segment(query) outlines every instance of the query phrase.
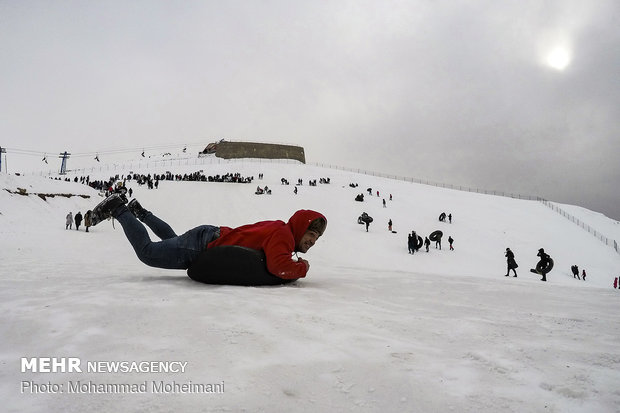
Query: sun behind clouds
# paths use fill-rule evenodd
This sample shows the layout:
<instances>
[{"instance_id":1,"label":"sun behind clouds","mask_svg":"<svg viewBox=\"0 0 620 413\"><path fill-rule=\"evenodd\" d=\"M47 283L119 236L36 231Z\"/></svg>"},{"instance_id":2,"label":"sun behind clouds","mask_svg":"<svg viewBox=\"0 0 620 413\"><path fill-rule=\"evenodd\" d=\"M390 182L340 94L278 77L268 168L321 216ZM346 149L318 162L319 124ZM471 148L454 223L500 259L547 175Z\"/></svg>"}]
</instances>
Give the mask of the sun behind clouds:
<instances>
[{"instance_id":1,"label":"sun behind clouds","mask_svg":"<svg viewBox=\"0 0 620 413\"><path fill-rule=\"evenodd\" d=\"M547 55L546 60L547 65L554 69L561 71L565 69L570 64L571 60L571 54L569 50L564 47L556 47Z\"/></svg>"}]
</instances>

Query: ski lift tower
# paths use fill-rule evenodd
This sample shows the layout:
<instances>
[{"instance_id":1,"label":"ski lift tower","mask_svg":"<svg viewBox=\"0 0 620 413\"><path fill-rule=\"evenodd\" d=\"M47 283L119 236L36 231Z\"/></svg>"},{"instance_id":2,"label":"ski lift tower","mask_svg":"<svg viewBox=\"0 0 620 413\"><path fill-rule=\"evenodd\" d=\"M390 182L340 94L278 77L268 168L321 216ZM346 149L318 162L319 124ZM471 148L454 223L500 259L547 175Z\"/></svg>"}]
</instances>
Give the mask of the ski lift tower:
<instances>
[{"instance_id":1,"label":"ski lift tower","mask_svg":"<svg viewBox=\"0 0 620 413\"><path fill-rule=\"evenodd\" d=\"M66 173L66 162L69 157L70 157L70 153L68 153L65 151L64 153L60 153L59 158L62 158L61 168L60 171L60 175L65 175Z\"/></svg>"},{"instance_id":2,"label":"ski lift tower","mask_svg":"<svg viewBox=\"0 0 620 413\"><path fill-rule=\"evenodd\" d=\"M2 171L2 167L1 169L2 163L2 154L5 153L6 153L6 148L4 148L0 147L0 174ZM6 169L6 166L5 167Z\"/></svg>"}]
</instances>

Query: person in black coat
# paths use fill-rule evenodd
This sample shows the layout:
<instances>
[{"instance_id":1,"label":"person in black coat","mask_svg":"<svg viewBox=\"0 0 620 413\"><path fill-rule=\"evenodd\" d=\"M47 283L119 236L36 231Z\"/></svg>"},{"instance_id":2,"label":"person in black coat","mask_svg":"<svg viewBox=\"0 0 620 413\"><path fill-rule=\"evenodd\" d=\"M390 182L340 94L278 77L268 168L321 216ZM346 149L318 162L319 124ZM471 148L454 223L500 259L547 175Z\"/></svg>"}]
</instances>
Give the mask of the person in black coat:
<instances>
[{"instance_id":1,"label":"person in black coat","mask_svg":"<svg viewBox=\"0 0 620 413\"><path fill-rule=\"evenodd\" d=\"M518 266L515 260L514 253L509 249L511 248L506 248L506 251L505 256L507 259L507 274L504 276L509 276L510 270L513 270L514 274L514 277L517 277L516 269Z\"/></svg>"},{"instance_id":2,"label":"person in black coat","mask_svg":"<svg viewBox=\"0 0 620 413\"><path fill-rule=\"evenodd\" d=\"M544 270L549 266L550 260L550 255L546 254L543 248L539 248L537 256L541 258L540 259L539 264L538 262L537 267L539 266L544 269L540 272L542 276L541 281L547 281L546 278L547 271Z\"/></svg>"},{"instance_id":3,"label":"person in black coat","mask_svg":"<svg viewBox=\"0 0 620 413\"><path fill-rule=\"evenodd\" d=\"M363 212L361 216L357 218L359 223L364 223L366 227L366 232L368 232L369 226L370 224L373 220L373 218L369 216L366 212Z\"/></svg>"},{"instance_id":4,"label":"person in black coat","mask_svg":"<svg viewBox=\"0 0 620 413\"><path fill-rule=\"evenodd\" d=\"M415 232L412 232L412 233L408 235L408 249L410 254L414 254L416 245L416 239L414 236Z\"/></svg>"},{"instance_id":5,"label":"person in black coat","mask_svg":"<svg viewBox=\"0 0 620 413\"><path fill-rule=\"evenodd\" d=\"M76 226L76 230L79 230L79 227L81 223L83 218L81 212L78 212L75 216L74 218Z\"/></svg>"}]
</instances>

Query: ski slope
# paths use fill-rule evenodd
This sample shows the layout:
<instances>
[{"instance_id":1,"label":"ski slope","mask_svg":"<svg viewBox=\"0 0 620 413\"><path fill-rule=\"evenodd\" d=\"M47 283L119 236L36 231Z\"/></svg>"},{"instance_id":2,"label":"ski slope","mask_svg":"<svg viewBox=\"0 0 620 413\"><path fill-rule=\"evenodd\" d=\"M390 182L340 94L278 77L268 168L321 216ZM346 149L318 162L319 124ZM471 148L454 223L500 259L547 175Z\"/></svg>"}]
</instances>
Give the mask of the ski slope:
<instances>
[{"instance_id":1,"label":"ski slope","mask_svg":"<svg viewBox=\"0 0 620 413\"><path fill-rule=\"evenodd\" d=\"M87 232L64 229L65 214L90 209L102 199L96 191L81 184L38 177L0 174L0 304L3 316L0 328L0 397L7 412L129 411L217 411L494 412L615 412L620 410L620 329L616 320L620 310L620 291L612 288L613 278L620 275L620 254L541 203L445 189L299 164L273 164L248 161L135 170L142 173L190 173L202 168L205 175L233 173L256 177L252 184L162 181L156 191L130 184L143 206L168 222L179 233L201 224L236 226L267 219L287 219L297 209L316 209L328 218L327 232L304 257L312 264L307 278L288 286L257 288L201 285L190 280L184 272L145 267L135 256L118 223L104 222ZM83 366L90 361L180 361L186 363L185 372L22 372L21 359L35 357L79 357ZM422 237L439 228L444 234L443 248L407 254L407 233L414 229ZM148 385L146 392L126 393L69 392L76 383L98 385ZM537 263L537 249L543 247L556 262L546 284L528 270ZM505 247L515 251L519 277L506 277ZM221 384L225 391L212 393L180 391L196 384ZM619 223L597 215L596 227L611 234ZM587 281L575 280L569 270L574 263L588 272ZM356 220L363 211L375 218L368 232ZM17 187L32 193L82 195L46 197L18 195ZM92 180L128 173L128 169L89 175ZM587 222L592 212L576 207L569 211ZM178 391L158 392L153 383L177 385ZM32 387L60 387L63 393L33 392ZM330 178L330 185L307 186L308 179ZM253 195L257 185L271 187L272 195ZM452 224L437 221L440 212L452 213ZM299 177L305 181L295 196L293 188ZM447 236L455 238L454 251L449 250ZM365 193L364 203L353 201L358 193ZM386 230L390 218L396 234ZM291 186L280 185L280 178L287 178Z\"/></svg>"}]
</instances>

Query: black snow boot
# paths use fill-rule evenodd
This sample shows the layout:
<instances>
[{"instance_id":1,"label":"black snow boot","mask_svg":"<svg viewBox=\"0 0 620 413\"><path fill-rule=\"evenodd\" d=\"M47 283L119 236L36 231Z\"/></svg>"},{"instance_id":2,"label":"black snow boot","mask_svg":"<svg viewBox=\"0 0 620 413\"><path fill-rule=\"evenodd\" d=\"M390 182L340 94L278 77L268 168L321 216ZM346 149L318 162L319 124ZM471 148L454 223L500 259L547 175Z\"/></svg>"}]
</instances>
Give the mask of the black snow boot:
<instances>
[{"instance_id":1,"label":"black snow boot","mask_svg":"<svg viewBox=\"0 0 620 413\"><path fill-rule=\"evenodd\" d=\"M137 218L141 221L143 221L150 212L142 207L140 203L135 198L131 200L127 206L130 211Z\"/></svg>"},{"instance_id":2,"label":"black snow boot","mask_svg":"<svg viewBox=\"0 0 620 413\"><path fill-rule=\"evenodd\" d=\"M127 201L124 197L118 194L112 194L96 206L92 211L91 226L95 226L102 221L113 217L113 214L119 207L124 206Z\"/></svg>"}]
</instances>

